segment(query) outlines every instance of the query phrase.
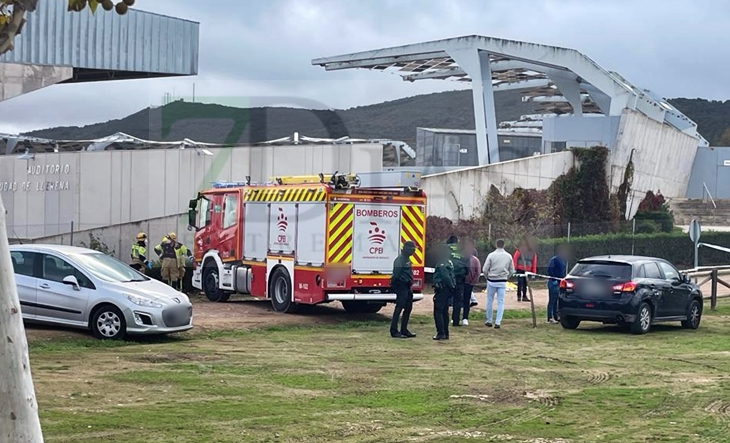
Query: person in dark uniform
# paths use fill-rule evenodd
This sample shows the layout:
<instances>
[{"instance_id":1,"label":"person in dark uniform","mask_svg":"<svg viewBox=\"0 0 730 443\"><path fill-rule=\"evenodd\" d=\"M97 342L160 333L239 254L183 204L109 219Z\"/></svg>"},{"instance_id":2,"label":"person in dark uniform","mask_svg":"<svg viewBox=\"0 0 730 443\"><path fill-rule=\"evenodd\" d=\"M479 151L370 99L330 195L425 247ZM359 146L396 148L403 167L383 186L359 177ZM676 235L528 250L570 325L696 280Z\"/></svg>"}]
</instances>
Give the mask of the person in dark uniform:
<instances>
[{"instance_id":1,"label":"person in dark uniform","mask_svg":"<svg viewBox=\"0 0 730 443\"><path fill-rule=\"evenodd\" d=\"M452 322L453 326L461 326L461 313L463 305L463 297L464 287L469 268L469 254L464 251L465 247L464 242L460 242L456 236L451 236L447 242L450 249L450 259L453 266L453 270L456 283L449 304L453 306L452 313Z\"/></svg>"},{"instance_id":2,"label":"person in dark uniform","mask_svg":"<svg viewBox=\"0 0 730 443\"><path fill-rule=\"evenodd\" d=\"M391 337L396 338L411 338L416 337L416 334L411 333L407 327L413 304L413 293L412 288L413 278L412 267L410 258L415 252L416 248L414 242L408 241L403 244L402 253L398 256L394 262L391 280L391 288L396 294L396 302L390 328ZM398 329L399 319L401 320L400 329Z\"/></svg>"},{"instance_id":3,"label":"person in dark uniform","mask_svg":"<svg viewBox=\"0 0 730 443\"><path fill-rule=\"evenodd\" d=\"M433 280L433 285L435 290L434 301L434 319L436 327L436 335L432 338L435 340L445 340L449 339L449 314L448 310L449 306L449 298L452 297L456 284L453 265L450 259L451 251L448 245L444 245L439 248L438 255L438 263L435 269Z\"/></svg>"}]
</instances>

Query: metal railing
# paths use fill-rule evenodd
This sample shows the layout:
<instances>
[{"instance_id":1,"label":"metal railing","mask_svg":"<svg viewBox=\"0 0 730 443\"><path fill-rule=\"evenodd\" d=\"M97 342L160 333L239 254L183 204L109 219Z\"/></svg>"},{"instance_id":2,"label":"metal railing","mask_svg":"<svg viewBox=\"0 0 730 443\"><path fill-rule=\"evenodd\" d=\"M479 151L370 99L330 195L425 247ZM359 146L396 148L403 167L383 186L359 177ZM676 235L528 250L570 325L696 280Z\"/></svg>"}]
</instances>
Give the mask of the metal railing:
<instances>
[{"instance_id":1,"label":"metal railing","mask_svg":"<svg viewBox=\"0 0 730 443\"><path fill-rule=\"evenodd\" d=\"M703 181L704 192L706 192L710 199L710 201L715 209L717 209L717 206L710 192L708 186L707 188L706 182Z\"/></svg>"}]
</instances>

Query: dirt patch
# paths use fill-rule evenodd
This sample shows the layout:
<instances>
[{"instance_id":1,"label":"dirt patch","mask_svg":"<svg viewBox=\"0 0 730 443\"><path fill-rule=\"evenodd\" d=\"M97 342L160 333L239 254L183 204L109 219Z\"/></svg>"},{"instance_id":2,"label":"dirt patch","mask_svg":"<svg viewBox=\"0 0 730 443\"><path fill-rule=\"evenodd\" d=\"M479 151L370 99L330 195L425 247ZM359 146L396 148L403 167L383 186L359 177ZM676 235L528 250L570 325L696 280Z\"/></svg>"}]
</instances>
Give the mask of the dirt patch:
<instances>
[{"instance_id":1,"label":"dirt patch","mask_svg":"<svg viewBox=\"0 0 730 443\"><path fill-rule=\"evenodd\" d=\"M147 354L135 357L132 361L138 361L144 363L154 363L152 364L163 363L192 362L210 361L219 360L215 356L201 353L174 353L170 354Z\"/></svg>"},{"instance_id":2,"label":"dirt patch","mask_svg":"<svg viewBox=\"0 0 730 443\"><path fill-rule=\"evenodd\" d=\"M705 412L715 415L723 422L727 422L730 421L730 402L725 401L721 400L716 400L707 405L704 409Z\"/></svg>"},{"instance_id":3,"label":"dirt patch","mask_svg":"<svg viewBox=\"0 0 730 443\"><path fill-rule=\"evenodd\" d=\"M535 402L543 406L548 407L554 407L559 405L561 401L559 397L554 396L546 391L541 391L529 392L529 391L524 393L524 397L531 402Z\"/></svg>"}]
</instances>

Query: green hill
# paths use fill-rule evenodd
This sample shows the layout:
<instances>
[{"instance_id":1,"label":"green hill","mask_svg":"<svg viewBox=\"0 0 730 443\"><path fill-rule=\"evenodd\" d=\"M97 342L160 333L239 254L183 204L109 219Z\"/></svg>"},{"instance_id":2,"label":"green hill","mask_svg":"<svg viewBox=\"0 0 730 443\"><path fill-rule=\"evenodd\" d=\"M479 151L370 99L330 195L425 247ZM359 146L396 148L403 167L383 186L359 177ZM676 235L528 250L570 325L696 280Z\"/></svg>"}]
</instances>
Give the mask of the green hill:
<instances>
[{"instance_id":1,"label":"green hill","mask_svg":"<svg viewBox=\"0 0 730 443\"><path fill-rule=\"evenodd\" d=\"M464 90L422 95L343 110L310 110L280 107L252 108L245 109L212 104L174 102L163 107L145 109L122 119L80 127L60 127L34 131L27 135L56 139L93 139L119 132L124 132L143 139L160 140L180 140L184 138L213 143L253 143L290 136L295 132L312 137L338 138L347 135L354 138L387 138L404 141L415 147L416 127L474 129L472 91ZM730 128L730 100L726 102L679 98L669 101L698 124L700 132L714 145L720 145L722 134ZM510 91L495 94L499 121L513 120L524 114L537 112L535 103L522 102L520 91Z\"/></svg>"}]
</instances>

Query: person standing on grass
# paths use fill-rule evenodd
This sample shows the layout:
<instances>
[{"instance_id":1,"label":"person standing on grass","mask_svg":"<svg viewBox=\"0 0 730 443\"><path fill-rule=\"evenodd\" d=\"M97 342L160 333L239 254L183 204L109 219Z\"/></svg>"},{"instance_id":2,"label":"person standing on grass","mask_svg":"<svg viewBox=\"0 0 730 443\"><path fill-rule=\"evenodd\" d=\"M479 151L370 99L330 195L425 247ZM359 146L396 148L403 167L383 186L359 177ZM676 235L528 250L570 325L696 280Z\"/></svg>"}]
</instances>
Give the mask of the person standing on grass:
<instances>
[{"instance_id":1,"label":"person standing on grass","mask_svg":"<svg viewBox=\"0 0 730 443\"><path fill-rule=\"evenodd\" d=\"M557 249L556 255L550 259L547 269L547 275L552 278L547 281L549 298L547 308L547 322L554 324L558 323L559 319L558 315L557 304L559 293L559 286L560 280L566 276L567 271L566 266L568 254L566 244L560 244Z\"/></svg>"},{"instance_id":2,"label":"person standing on grass","mask_svg":"<svg viewBox=\"0 0 730 443\"><path fill-rule=\"evenodd\" d=\"M408 241L403 244L402 253L394 260L393 271L391 278L391 288L396 294L396 302L390 328L391 337L396 338L412 338L417 336L408 330L408 325L413 303L413 293L412 289L413 277L412 267L410 257L414 254L416 249L415 245L412 241ZM401 321L399 330L399 319Z\"/></svg>"},{"instance_id":3,"label":"person standing on grass","mask_svg":"<svg viewBox=\"0 0 730 443\"><path fill-rule=\"evenodd\" d=\"M469 256L464 247L464 242L459 242L458 238L452 235L447 241L447 245L449 246L451 255L451 262L453 266L454 274L456 285L451 296L449 304L453 306L452 317L453 327L461 326L461 313L463 302L463 296L465 280L468 270Z\"/></svg>"},{"instance_id":4,"label":"person standing on grass","mask_svg":"<svg viewBox=\"0 0 730 443\"><path fill-rule=\"evenodd\" d=\"M436 335L432 338L435 340L449 340L449 299L452 295L456 284L453 265L450 259L451 254L451 250L446 244L439 247L437 254L438 261L433 278L433 286L435 290L435 294L433 299L434 305L434 320L436 328Z\"/></svg>"},{"instance_id":5,"label":"person standing on grass","mask_svg":"<svg viewBox=\"0 0 730 443\"><path fill-rule=\"evenodd\" d=\"M468 320L473 298L474 300L473 291L474 285L478 282L481 272L481 264L476 254L475 244L473 240L469 239L464 239L464 254L469 254L468 271L465 280L463 291L462 306L463 304L463 318L461 322L462 326L468 326L469 324Z\"/></svg>"},{"instance_id":6,"label":"person standing on grass","mask_svg":"<svg viewBox=\"0 0 730 443\"><path fill-rule=\"evenodd\" d=\"M486 327L492 327L493 309L493 303L496 294L497 302L497 312L494 324L495 329L500 329L504 310L504 299L506 284L509 279L515 272L512 256L504 250L505 242L502 238L496 241L496 249L488 255L484 263L483 272L487 279L486 319L485 324Z\"/></svg>"},{"instance_id":7,"label":"person standing on grass","mask_svg":"<svg viewBox=\"0 0 730 443\"><path fill-rule=\"evenodd\" d=\"M537 273L537 256L536 252L532 246L530 241L525 237L520 243L513 256L513 265L518 274L517 295L517 302L529 302L528 294L528 279L525 273L528 272L535 274Z\"/></svg>"}]
</instances>

